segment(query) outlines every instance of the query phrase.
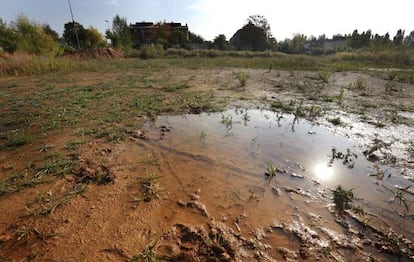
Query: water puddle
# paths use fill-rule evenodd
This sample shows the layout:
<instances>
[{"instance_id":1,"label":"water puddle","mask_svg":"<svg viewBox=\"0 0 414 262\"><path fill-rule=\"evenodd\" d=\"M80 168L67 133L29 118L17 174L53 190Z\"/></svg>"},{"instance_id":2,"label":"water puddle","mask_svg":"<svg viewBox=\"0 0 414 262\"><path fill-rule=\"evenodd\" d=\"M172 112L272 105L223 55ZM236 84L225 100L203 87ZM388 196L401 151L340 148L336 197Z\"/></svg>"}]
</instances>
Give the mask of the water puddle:
<instances>
[{"instance_id":1,"label":"water puddle","mask_svg":"<svg viewBox=\"0 0 414 262\"><path fill-rule=\"evenodd\" d=\"M235 230L242 232L248 228L252 230L260 226L281 229L302 239L306 232L296 232L297 228L312 227L318 237L310 236L311 241L320 242L311 245L327 246L324 241L334 241L332 235L337 234L337 239L347 239L343 233L349 233L351 222L346 225L339 223L333 214L332 189L339 185L347 189L353 189L356 204L360 205L369 216L370 225L380 230L392 230L410 239L414 237L412 226L412 212L394 197L399 190L413 184L399 175L396 171L367 161L359 144L292 115L263 110L254 110L234 109L220 113L174 116L162 116L146 127L150 132L161 127L169 130L168 135L153 140L157 147L165 153L164 157L184 191L198 192L195 198L204 204L195 208L208 211L208 215L223 221L231 221ZM282 233L279 238L271 237L275 241L282 241L287 248L295 248ZM410 188L404 195L406 203L411 203L414 199ZM195 205L191 201L187 204L181 201L181 206ZM273 169L275 176L269 176L269 169ZM342 245L353 245L351 241ZM297 226L299 220L302 226Z\"/></svg>"}]
</instances>

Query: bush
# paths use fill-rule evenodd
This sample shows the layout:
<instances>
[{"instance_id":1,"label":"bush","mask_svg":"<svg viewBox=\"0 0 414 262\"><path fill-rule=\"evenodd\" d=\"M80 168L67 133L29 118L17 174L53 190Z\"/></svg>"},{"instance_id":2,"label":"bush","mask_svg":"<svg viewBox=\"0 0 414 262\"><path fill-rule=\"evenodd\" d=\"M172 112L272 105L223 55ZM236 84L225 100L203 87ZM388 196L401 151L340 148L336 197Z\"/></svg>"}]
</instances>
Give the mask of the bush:
<instances>
[{"instance_id":1,"label":"bush","mask_svg":"<svg viewBox=\"0 0 414 262\"><path fill-rule=\"evenodd\" d=\"M164 57L164 49L162 45L144 45L140 47L140 57L143 59L157 58L161 58Z\"/></svg>"}]
</instances>

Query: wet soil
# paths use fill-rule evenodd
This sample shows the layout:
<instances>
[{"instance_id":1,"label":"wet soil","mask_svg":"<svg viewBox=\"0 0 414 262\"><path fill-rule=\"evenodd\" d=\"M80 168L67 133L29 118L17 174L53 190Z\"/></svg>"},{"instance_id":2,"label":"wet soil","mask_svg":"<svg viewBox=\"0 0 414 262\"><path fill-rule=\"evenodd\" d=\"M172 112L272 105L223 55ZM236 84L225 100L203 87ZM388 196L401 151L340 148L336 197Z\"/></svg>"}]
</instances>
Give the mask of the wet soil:
<instances>
[{"instance_id":1,"label":"wet soil","mask_svg":"<svg viewBox=\"0 0 414 262\"><path fill-rule=\"evenodd\" d=\"M409 147L413 132L412 84L396 82L402 91L387 93L383 87L388 80L376 72L356 73L333 73L326 84L313 72L271 72L260 70L248 70L250 78L246 87L241 88L230 70L203 70L169 69L161 75L186 79L191 74L188 84L193 91L214 93L216 99L228 101L229 110L217 113L166 115L125 128L126 139L118 143L109 143L103 139L90 137L75 151L65 149L66 142L74 140L70 132L48 137L34 145L28 145L13 151L0 152L2 179L18 170L35 171L43 152L38 152L39 145L49 144L75 163L66 174L54 175L42 183L0 196L0 260L71 261L140 261L146 258L177 261L342 261L410 261L414 255L413 242L414 237L412 205L413 163ZM332 191L339 185L354 192L353 204L362 208L364 213L353 210L338 213L332 199ZM362 78L364 90L349 87ZM310 113L316 106L326 113L314 115ZM275 175L266 175L269 165L275 166ZM336 97L343 86L346 93L341 100ZM340 125L334 125L330 119L340 117ZM372 148L375 141L383 147ZM30 158L32 165L26 165ZM378 127L380 122L386 126Z\"/></svg>"}]
</instances>

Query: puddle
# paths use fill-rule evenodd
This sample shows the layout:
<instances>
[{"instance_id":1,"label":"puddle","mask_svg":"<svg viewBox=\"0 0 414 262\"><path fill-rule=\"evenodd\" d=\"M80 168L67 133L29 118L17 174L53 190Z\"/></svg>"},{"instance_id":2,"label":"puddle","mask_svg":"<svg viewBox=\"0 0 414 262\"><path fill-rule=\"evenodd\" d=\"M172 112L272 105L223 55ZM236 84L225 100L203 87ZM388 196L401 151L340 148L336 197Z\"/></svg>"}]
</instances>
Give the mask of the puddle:
<instances>
[{"instance_id":1,"label":"puddle","mask_svg":"<svg viewBox=\"0 0 414 262\"><path fill-rule=\"evenodd\" d=\"M202 203L202 215L232 221L234 230L245 232L259 227L283 224L288 231L299 219L303 225L311 226L320 241L327 239L333 240L332 235L344 233L344 227L337 222L332 212L332 189L339 185L347 189L352 189L356 198L355 203L363 207L365 212L369 213L374 227L385 231L390 228L409 239L413 239L414 233L411 226L412 216L399 201L390 202L398 187L403 188L413 184L399 175L388 175L394 171L384 166L377 166L366 160L358 143L315 125L305 120L296 118L292 115L263 110L251 110L235 109L220 113L159 117L155 122L146 126L149 132L167 128L169 133L151 141L164 153L163 157L174 174L181 188L189 194L196 191L201 193L193 198ZM292 239L280 236L281 246L295 249ZM274 167L276 175L270 177L265 175L270 164ZM181 206L193 206L198 203L178 201ZM380 179L374 175L380 170L385 170L385 176ZM406 197L407 201L413 201L413 194L407 193ZM299 237L303 233L296 233Z\"/></svg>"}]
</instances>

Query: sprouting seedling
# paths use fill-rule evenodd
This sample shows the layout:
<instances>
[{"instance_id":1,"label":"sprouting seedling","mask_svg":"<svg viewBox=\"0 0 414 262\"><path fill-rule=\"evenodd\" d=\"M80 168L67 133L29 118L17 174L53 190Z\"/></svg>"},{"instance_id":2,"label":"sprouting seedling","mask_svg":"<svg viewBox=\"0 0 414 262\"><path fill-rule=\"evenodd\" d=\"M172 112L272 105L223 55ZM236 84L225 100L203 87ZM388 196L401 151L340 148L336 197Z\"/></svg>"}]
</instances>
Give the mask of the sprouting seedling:
<instances>
[{"instance_id":1,"label":"sprouting seedling","mask_svg":"<svg viewBox=\"0 0 414 262\"><path fill-rule=\"evenodd\" d=\"M265 175L269 177L273 177L276 176L277 171L277 167L270 163L268 163L266 168Z\"/></svg>"},{"instance_id":2,"label":"sprouting seedling","mask_svg":"<svg viewBox=\"0 0 414 262\"><path fill-rule=\"evenodd\" d=\"M408 213L409 211L409 207L407 203L407 200L405 196L409 189L412 185L409 185L403 188L397 188L396 191L391 190L394 194L394 196L390 199L390 203L396 202L394 201L397 199L398 199L401 206L401 203L403 203L405 208Z\"/></svg>"}]
</instances>

